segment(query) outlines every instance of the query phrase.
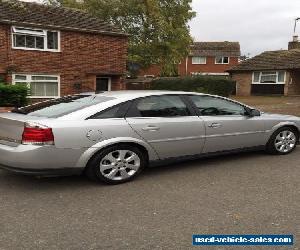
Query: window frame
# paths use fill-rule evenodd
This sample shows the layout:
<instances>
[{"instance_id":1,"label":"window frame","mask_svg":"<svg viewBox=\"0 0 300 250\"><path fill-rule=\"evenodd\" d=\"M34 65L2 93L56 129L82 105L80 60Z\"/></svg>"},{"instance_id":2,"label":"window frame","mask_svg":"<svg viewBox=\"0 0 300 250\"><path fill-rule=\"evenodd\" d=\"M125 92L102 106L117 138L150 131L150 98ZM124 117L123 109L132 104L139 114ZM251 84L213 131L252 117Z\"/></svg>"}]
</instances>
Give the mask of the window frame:
<instances>
[{"instance_id":1,"label":"window frame","mask_svg":"<svg viewBox=\"0 0 300 250\"><path fill-rule=\"evenodd\" d=\"M282 84L284 85L286 81L286 71L282 70L277 70L273 71L253 71L252 74L252 84L256 84L260 85L263 84L274 85L278 85ZM261 78L264 72L265 73L267 72L276 72L276 83L265 83L261 82ZM281 82L278 81L279 77L279 72L283 72L284 74L284 80L285 81ZM255 77L256 72L257 73L259 73L259 81L257 82L254 81Z\"/></svg>"},{"instance_id":2,"label":"window frame","mask_svg":"<svg viewBox=\"0 0 300 250\"><path fill-rule=\"evenodd\" d=\"M57 52L61 52L61 35L59 30L55 30L41 29L25 27L16 26L12 26L11 29L11 41L12 49L22 50L35 51ZM44 49L34 48L23 47L19 47L15 46L14 41L14 35L18 35L16 34L25 35L36 37L43 37L44 39ZM47 32L57 32L58 48L56 49L48 49L48 37ZM30 30L33 32L24 32L20 31L18 33L17 29L21 29ZM42 31L43 33L43 35L38 35L38 32L34 32L35 31Z\"/></svg>"},{"instance_id":3,"label":"window frame","mask_svg":"<svg viewBox=\"0 0 300 250\"><path fill-rule=\"evenodd\" d=\"M225 65L230 63L230 57L228 56L216 56L215 59L215 64L219 64L220 65L225 64ZM222 58L222 63L218 63L217 60L217 58ZM228 58L228 62L226 63L224 63L224 58Z\"/></svg>"},{"instance_id":4,"label":"window frame","mask_svg":"<svg viewBox=\"0 0 300 250\"><path fill-rule=\"evenodd\" d=\"M172 119L182 117L187 117L198 116L198 115L194 108L191 104L186 98L185 95L175 94L166 94L162 95L153 95L142 97L132 100L131 104L128 109L125 115L125 120L126 118L141 119ZM164 96L175 96L179 97L186 106L187 108L190 113L190 115L186 116L170 116L164 117L166 116L154 117L146 117L136 116L137 109L137 105L140 100L151 97L161 97Z\"/></svg>"},{"instance_id":5,"label":"window frame","mask_svg":"<svg viewBox=\"0 0 300 250\"><path fill-rule=\"evenodd\" d=\"M55 98L60 98L61 96L61 92L60 85L61 87L60 80L60 75L56 75L40 74L34 74L14 73L16 74L12 74L12 84L15 85L18 83L25 83L29 90L31 82L41 82L39 83L48 82L53 82L58 83L58 95L56 96L33 96L29 95L28 98L34 99L38 99ZM35 76L52 77L57 77L57 81L51 80L32 80L33 77L37 77ZM24 76L27 78L24 81L16 79L16 76Z\"/></svg>"},{"instance_id":6,"label":"window frame","mask_svg":"<svg viewBox=\"0 0 300 250\"><path fill-rule=\"evenodd\" d=\"M192 64L195 65L203 65L207 64L207 57L205 56L192 56ZM195 57L196 58L204 58L204 61L206 62L202 63L198 63L194 62Z\"/></svg>"},{"instance_id":7,"label":"window frame","mask_svg":"<svg viewBox=\"0 0 300 250\"><path fill-rule=\"evenodd\" d=\"M245 113L244 115L240 114L228 115L224 115L206 116L209 117L244 117L248 115L246 115L247 109L249 109L251 108L243 104L230 99L225 98L216 96L206 95L197 95L189 94L184 97L187 98L190 104L193 108L198 116L200 117L204 117L206 115L202 115L198 108L194 102L191 97L193 96L202 97L209 97L222 100L225 101L227 101L236 105L243 107L245 111Z\"/></svg>"}]
</instances>

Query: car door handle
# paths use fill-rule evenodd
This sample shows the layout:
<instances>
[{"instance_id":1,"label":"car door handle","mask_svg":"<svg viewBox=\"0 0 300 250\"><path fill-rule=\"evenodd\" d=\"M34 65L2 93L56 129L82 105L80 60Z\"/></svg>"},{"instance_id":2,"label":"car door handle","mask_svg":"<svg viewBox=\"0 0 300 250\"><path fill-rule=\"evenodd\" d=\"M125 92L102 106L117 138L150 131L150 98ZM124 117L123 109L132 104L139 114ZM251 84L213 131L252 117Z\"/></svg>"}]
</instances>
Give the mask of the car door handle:
<instances>
[{"instance_id":1,"label":"car door handle","mask_svg":"<svg viewBox=\"0 0 300 250\"><path fill-rule=\"evenodd\" d=\"M213 123L207 126L210 128L220 128L222 125L219 123Z\"/></svg>"},{"instance_id":2,"label":"car door handle","mask_svg":"<svg viewBox=\"0 0 300 250\"><path fill-rule=\"evenodd\" d=\"M141 129L144 131L158 131L160 128L156 126L152 126L150 125Z\"/></svg>"}]
</instances>

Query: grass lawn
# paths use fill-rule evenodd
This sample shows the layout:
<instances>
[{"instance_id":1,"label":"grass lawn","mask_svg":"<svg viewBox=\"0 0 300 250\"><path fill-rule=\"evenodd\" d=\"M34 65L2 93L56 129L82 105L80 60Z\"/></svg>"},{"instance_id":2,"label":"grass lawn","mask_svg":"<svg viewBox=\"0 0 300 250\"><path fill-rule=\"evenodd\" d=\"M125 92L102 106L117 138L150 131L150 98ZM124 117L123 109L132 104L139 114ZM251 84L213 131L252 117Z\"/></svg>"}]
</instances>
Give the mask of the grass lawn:
<instances>
[{"instance_id":1,"label":"grass lawn","mask_svg":"<svg viewBox=\"0 0 300 250\"><path fill-rule=\"evenodd\" d=\"M282 97L260 96L240 97L232 96L231 98L238 101L249 105L255 107L260 110L265 112L269 112L282 114L286 114L295 115L300 117L300 97Z\"/></svg>"}]
</instances>

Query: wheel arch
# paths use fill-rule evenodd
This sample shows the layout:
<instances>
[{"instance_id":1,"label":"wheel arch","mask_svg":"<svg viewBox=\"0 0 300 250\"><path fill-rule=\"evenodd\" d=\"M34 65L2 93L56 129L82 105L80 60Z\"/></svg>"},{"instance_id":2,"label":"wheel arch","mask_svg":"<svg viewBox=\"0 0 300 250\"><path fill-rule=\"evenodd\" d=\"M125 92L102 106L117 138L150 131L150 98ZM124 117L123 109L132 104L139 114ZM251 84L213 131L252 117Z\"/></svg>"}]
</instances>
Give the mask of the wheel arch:
<instances>
[{"instance_id":1,"label":"wheel arch","mask_svg":"<svg viewBox=\"0 0 300 250\"><path fill-rule=\"evenodd\" d=\"M102 142L97 145L97 144L90 148L85 151L81 156L76 165L76 167L85 168L88 164L93 158L96 155L103 150L113 146L120 145L130 145L136 147L141 150L145 154L147 161L148 162L152 160L156 160L158 159L158 155L157 154L152 147L143 141L139 140L126 139L122 139L122 140L114 138L114 139L108 141Z\"/></svg>"},{"instance_id":2,"label":"wheel arch","mask_svg":"<svg viewBox=\"0 0 300 250\"><path fill-rule=\"evenodd\" d=\"M274 133L280 129L284 128L285 127L293 129L297 132L297 135L299 138L300 134L300 129L295 123L289 122L283 122L285 123L280 123L274 127L273 128L269 137L270 138Z\"/></svg>"},{"instance_id":3,"label":"wheel arch","mask_svg":"<svg viewBox=\"0 0 300 250\"><path fill-rule=\"evenodd\" d=\"M117 143L109 145L105 147L101 148L93 154L87 162L86 165L87 166L92 159L98 154L102 151L108 148L116 146L125 145L129 145L137 148L142 151L145 155L147 164L149 163L149 154L146 148L143 146L135 142L119 142L121 143Z\"/></svg>"}]
</instances>

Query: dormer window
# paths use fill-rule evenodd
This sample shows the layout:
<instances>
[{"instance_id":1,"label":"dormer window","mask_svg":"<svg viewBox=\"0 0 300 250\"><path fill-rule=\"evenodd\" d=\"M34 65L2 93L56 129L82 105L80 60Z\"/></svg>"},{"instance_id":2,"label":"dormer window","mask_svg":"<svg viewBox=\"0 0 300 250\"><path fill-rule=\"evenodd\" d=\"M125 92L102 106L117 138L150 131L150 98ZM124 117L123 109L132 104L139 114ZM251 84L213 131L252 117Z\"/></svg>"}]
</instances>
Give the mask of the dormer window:
<instances>
[{"instance_id":1,"label":"dormer window","mask_svg":"<svg viewBox=\"0 0 300 250\"><path fill-rule=\"evenodd\" d=\"M15 49L33 50L50 51L56 52L60 51L59 41L60 39L60 35L59 31L53 31L41 29L26 28L13 26L12 29L12 43L13 41L12 47Z\"/></svg>"}]
</instances>

